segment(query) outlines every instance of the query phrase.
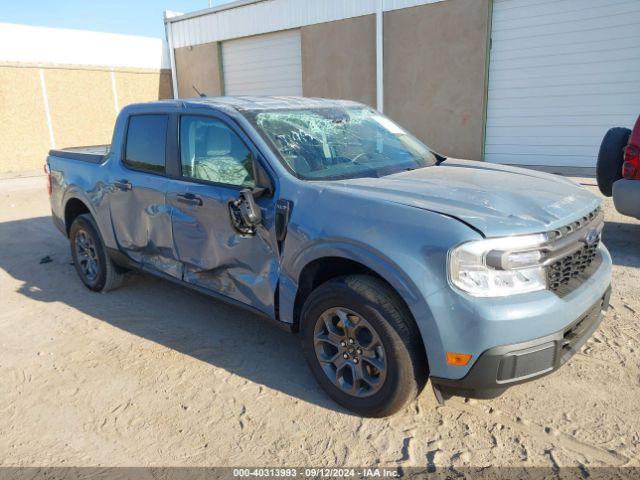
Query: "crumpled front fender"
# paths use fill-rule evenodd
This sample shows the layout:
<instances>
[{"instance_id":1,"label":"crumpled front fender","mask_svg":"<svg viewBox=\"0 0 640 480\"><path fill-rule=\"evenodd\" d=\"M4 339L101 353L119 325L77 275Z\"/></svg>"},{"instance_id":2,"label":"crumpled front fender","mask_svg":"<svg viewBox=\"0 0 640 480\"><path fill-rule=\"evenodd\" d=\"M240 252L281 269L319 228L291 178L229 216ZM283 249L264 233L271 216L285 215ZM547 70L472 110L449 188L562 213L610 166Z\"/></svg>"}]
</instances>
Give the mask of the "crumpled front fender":
<instances>
[{"instance_id":1,"label":"crumpled front fender","mask_svg":"<svg viewBox=\"0 0 640 480\"><path fill-rule=\"evenodd\" d=\"M401 297L411 312L416 322L425 345L429 362L432 355L435 360L438 356L442 356L442 350L439 332L430 309L421 291L412 279L396 264L382 253L374 250L366 245L344 240L342 241L319 241L314 243L298 253L287 269L281 275L279 289L280 321L292 324L296 322L294 311L296 297L298 290L300 277L304 267L316 260L323 258L337 257L360 263L377 274L389 284Z\"/></svg>"}]
</instances>

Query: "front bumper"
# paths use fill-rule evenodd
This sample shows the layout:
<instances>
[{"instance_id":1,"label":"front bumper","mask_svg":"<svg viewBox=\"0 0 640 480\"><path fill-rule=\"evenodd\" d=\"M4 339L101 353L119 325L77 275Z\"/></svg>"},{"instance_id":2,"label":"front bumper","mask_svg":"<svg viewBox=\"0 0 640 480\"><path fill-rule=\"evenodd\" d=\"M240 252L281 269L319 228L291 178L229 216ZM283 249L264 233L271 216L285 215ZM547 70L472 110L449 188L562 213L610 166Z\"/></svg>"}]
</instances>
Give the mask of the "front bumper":
<instances>
[{"instance_id":1,"label":"front bumper","mask_svg":"<svg viewBox=\"0 0 640 480\"><path fill-rule=\"evenodd\" d=\"M444 397L453 396L462 396L470 398L495 398L504 392L508 387L541 377L558 369L572 357L586 342L601 323L604 312L608 309L611 290L610 286L604 295L586 312L568 326L552 334L526 342L494 347L483 352L468 373L461 379L452 379L432 377L431 380L437 395L440 394Z\"/></svg>"}]
</instances>

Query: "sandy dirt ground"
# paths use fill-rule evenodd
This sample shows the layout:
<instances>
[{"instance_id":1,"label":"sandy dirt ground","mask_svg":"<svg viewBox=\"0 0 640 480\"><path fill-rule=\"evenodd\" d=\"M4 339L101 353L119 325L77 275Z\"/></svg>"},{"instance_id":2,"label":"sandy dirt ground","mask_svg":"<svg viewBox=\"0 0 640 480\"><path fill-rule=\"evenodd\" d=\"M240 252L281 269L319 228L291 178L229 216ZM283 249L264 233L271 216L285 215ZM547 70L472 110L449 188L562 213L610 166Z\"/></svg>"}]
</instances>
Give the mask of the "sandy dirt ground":
<instances>
[{"instance_id":1,"label":"sandy dirt ground","mask_svg":"<svg viewBox=\"0 0 640 480\"><path fill-rule=\"evenodd\" d=\"M0 466L385 466L394 467L475 466L640 466L640 222L617 214L607 199L605 239L615 261L612 307L595 336L565 367L551 376L514 388L495 401L471 401L455 398L438 407L429 386L417 401L398 414L386 419L362 419L335 406L314 382L303 359L297 337L261 323L260 319L201 295L145 275L131 275L119 290L106 294L91 293L82 286L71 264L68 241L52 226L43 177L0 181ZM39 263L47 255L51 263Z\"/></svg>"}]
</instances>

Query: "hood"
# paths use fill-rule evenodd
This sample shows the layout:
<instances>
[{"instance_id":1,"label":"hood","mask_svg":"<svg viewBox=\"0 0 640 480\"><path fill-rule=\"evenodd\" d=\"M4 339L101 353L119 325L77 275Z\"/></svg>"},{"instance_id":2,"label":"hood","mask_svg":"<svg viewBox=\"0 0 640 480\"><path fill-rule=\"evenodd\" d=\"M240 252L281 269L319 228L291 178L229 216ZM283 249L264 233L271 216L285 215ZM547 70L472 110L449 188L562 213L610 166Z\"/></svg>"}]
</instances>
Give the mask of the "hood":
<instances>
[{"instance_id":1,"label":"hood","mask_svg":"<svg viewBox=\"0 0 640 480\"><path fill-rule=\"evenodd\" d=\"M353 179L336 182L353 193L436 212L457 218L489 237L543 232L560 227L590 212L600 204L598 197L572 181L559 176L531 170L473 161L448 159L442 165L403 172L379 178L367 178Z\"/></svg>"}]
</instances>

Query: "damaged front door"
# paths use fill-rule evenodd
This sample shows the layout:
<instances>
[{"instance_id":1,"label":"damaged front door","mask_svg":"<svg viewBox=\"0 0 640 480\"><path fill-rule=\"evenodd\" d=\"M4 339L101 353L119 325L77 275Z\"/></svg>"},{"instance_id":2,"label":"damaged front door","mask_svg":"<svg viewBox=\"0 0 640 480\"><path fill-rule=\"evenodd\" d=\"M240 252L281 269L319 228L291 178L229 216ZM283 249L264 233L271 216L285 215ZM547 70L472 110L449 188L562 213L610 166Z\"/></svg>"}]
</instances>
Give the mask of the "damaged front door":
<instances>
[{"instance_id":1,"label":"damaged front door","mask_svg":"<svg viewBox=\"0 0 640 480\"><path fill-rule=\"evenodd\" d=\"M180 147L181 179L172 181L166 197L172 211L172 225L176 252L184 267L184 280L256 308L272 317L275 316L274 298L279 275L279 262L272 219L273 199L265 195L253 205L255 216L250 215L244 203L247 195L258 188L254 166L254 156L239 132L220 119L208 116L180 116ZM243 224L254 220L254 225Z\"/></svg>"}]
</instances>

